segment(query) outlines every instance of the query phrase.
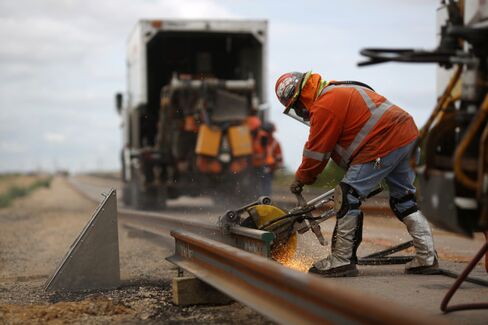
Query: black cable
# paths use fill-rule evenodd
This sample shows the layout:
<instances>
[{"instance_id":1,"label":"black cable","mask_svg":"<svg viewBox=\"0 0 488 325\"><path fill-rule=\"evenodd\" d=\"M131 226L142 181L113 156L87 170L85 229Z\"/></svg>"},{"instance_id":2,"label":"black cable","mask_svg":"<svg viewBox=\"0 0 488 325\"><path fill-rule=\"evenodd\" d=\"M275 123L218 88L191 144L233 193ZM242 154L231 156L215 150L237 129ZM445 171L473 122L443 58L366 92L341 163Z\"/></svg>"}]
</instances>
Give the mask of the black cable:
<instances>
[{"instance_id":1,"label":"black cable","mask_svg":"<svg viewBox=\"0 0 488 325\"><path fill-rule=\"evenodd\" d=\"M286 219L295 217L302 216L302 221L305 220L310 220L315 221L324 218L320 216L316 217L303 215L310 212L314 210L314 208L312 207L306 209L305 209L298 212L286 214L278 218L271 220L260 227L257 229L262 230L278 222ZM298 221L298 217L296 221L294 222Z\"/></svg>"},{"instance_id":2,"label":"black cable","mask_svg":"<svg viewBox=\"0 0 488 325\"><path fill-rule=\"evenodd\" d=\"M370 86L364 83L357 81L347 80L345 81L341 81L331 82L330 85L345 85L343 84L350 85L355 85L367 88L374 92L375 90Z\"/></svg>"},{"instance_id":3,"label":"black cable","mask_svg":"<svg viewBox=\"0 0 488 325\"><path fill-rule=\"evenodd\" d=\"M360 51L360 54L370 59L369 61L358 62L358 66L364 66L387 62L401 62L430 63L451 64L451 58L457 54L451 50L441 50L427 51L411 49L399 49L377 48L368 48Z\"/></svg>"}]
</instances>

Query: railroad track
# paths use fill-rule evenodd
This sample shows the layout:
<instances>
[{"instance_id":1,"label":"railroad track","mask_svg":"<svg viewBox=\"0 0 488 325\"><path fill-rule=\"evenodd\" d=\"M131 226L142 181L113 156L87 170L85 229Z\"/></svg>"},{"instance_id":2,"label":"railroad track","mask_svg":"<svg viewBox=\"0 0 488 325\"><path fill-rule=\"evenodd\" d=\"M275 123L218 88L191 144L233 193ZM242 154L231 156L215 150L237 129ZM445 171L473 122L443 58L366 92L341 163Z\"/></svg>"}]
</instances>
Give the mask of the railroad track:
<instances>
[{"instance_id":1,"label":"railroad track","mask_svg":"<svg viewBox=\"0 0 488 325\"><path fill-rule=\"evenodd\" d=\"M229 229L229 234L223 235L217 224L212 224L199 221L183 219L163 213L137 210L122 207L118 209L118 218L123 227L135 234L143 234L145 238L162 243L170 246L174 241L169 232L176 229L188 231L208 238L212 238L221 242L244 249L252 253L268 257L271 257L270 248L274 237L272 233L238 226L233 227ZM84 184L70 178L69 183L76 191L91 201L98 203L100 196L100 188L90 185Z\"/></svg>"},{"instance_id":2,"label":"railroad track","mask_svg":"<svg viewBox=\"0 0 488 325\"><path fill-rule=\"evenodd\" d=\"M177 218L158 212L149 212L122 208L118 210L119 220L128 231L144 234L144 238L165 245L174 245L175 254L166 259L238 301L254 309L263 315L279 323L288 324L320 324L324 323L371 324L440 324L445 321L441 318L428 317L386 301L355 293L337 286L333 282L287 268L269 259L269 247L273 238L271 233L240 227L231 230L230 235L223 235L217 225ZM74 189L90 200L97 202L100 195L95 188L70 180Z\"/></svg>"}]
</instances>

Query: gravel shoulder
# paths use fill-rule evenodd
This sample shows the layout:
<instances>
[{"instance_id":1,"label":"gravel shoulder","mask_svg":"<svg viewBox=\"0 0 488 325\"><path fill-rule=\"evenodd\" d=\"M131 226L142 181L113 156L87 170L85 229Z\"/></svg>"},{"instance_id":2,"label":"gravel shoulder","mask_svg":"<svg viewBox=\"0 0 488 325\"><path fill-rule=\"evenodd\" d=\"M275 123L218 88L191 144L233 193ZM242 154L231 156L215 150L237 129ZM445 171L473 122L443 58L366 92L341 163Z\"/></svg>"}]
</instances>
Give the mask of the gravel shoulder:
<instances>
[{"instance_id":1,"label":"gravel shoulder","mask_svg":"<svg viewBox=\"0 0 488 325\"><path fill-rule=\"evenodd\" d=\"M181 307L171 304L171 279L176 273L174 267L163 259L172 253L164 248L137 237L129 236L123 228L119 228L121 274L123 285L118 290L72 294L46 293L43 289L44 284L50 275L54 271L73 241L90 218L96 205L73 190L63 177L55 177L49 189L40 189L29 196L15 201L11 207L0 209L0 324L68 324L148 323L190 324L194 323L215 324L266 324L271 322L247 307L237 303L224 306L201 306Z\"/></svg>"},{"instance_id":2,"label":"gravel shoulder","mask_svg":"<svg viewBox=\"0 0 488 325\"><path fill-rule=\"evenodd\" d=\"M55 177L49 189L40 189L29 196L15 201L11 207L0 209L0 324L82 324L135 323L151 324L155 323L184 324L265 324L271 322L250 309L238 303L224 306L201 306L179 307L172 304L170 282L176 272L173 266L163 259L173 253L165 248L138 237L130 236L124 228L119 228L120 256L122 287L116 290L75 294L45 293L42 287L96 208L96 204L74 191L66 178ZM360 266L360 277L343 279L324 279L341 285L354 291L384 298L431 315L440 315L439 306L442 297L454 280L440 276L408 276L403 274L403 266ZM410 239L403 225L394 218L366 213L363 241L358 253L361 256L401 243ZM483 240L479 235L472 240L434 228L436 247L441 258L441 266L459 272L479 248ZM202 199L184 198L170 202L167 213L185 218L199 218L203 221L213 222L221 209ZM290 267L305 272L313 262L326 256L331 248L320 246L312 233L306 233L298 242L297 256ZM463 303L486 300L487 289L471 284L465 284L454 299L453 303ZM464 324L486 324L487 311L469 311L445 315L448 320ZM94 188L94 193L100 193L118 185L116 180L103 180L85 177ZM329 221L321 225L324 235L328 240L333 232L334 221ZM481 264L474 271L475 276L488 279Z\"/></svg>"}]
</instances>

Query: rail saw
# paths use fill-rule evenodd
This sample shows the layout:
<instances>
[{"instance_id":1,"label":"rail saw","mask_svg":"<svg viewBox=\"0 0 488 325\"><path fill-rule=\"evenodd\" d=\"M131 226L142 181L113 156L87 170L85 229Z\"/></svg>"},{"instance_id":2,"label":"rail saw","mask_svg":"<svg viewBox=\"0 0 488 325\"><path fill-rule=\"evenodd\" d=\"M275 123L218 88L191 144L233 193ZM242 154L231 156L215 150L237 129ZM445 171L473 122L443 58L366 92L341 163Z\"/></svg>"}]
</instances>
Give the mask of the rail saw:
<instances>
[{"instance_id":1,"label":"rail saw","mask_svg":"<svg viewBox=\"0 0 488 325\"><path fill-rule=\"evenodd\" d=\"M223 232L228 232L229 228L236 225L271 232L275 235L271 248L272 258L281 261L285 261L292 258L296 252L297 242L297 236L305 233L309 231L313 232L321 245L325 246L327 243L321 231L320 224L321 223L335 216L341 205L340 199L343 195L336 195L339 197L334 200L334 193L339 189L335 188L328 191L307 202L301 194L296 194L298 203L297 207L288 210L273 204L271 199L265 196L238 209L226 211L224 215L219 218L219 225ZM367 195L368 198L381 192L383 189L380 187Z\"/></svg>"},{"instance_id":2,"label":"rail saw","mask_svg":"<svg viewBox=\"0 0 488 325\"><path fill-rule=\"evenodd\" d=\"M282 261L293 257L296 251L298 234L303 234L310 230L315 234L321 245L327 245L327 242L322 235L319 224L334 216L335 212L333 208L327 208L327 205L334 200L334 190L330 190L307 203L301 194L297 194L298 206L289 210L274 205L269 197L261 197L255 201L237 209L227 211L224 215L219 218L219 225L224 232L228 231L229 227L237 225L260 230L272 232L275 237L271 246L272 258ZM313 216L312 211L320 211L319 215Z\"/></svg>"}]
</instances>

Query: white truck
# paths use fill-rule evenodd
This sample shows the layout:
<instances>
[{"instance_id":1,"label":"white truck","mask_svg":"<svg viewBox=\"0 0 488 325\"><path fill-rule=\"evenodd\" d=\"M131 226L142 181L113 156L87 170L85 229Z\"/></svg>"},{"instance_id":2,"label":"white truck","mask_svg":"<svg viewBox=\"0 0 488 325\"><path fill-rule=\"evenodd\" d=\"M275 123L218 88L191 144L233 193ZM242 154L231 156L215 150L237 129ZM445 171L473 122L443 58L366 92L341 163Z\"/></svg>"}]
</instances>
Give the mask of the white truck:
<instances>
[{"instance_id":1,"label":"white truck","mask_svg":"<svg viewBox=\"0 0 488 325\"><path fill-rule=\"evenodd\" d=\"M213 20L141 20L136 25L129 38L127 56L127 91L125 98L120 93L116 95L117 109L122 116L123 146L121 153L124 203L137 208L155 208L165 206L166 199L186 195L240 193L243 200L249 199L252 183L251 145L250 134L246 121L250 116L264 117L266 108L266 90L267 21Z\"/></svg>"}]
</instances>

